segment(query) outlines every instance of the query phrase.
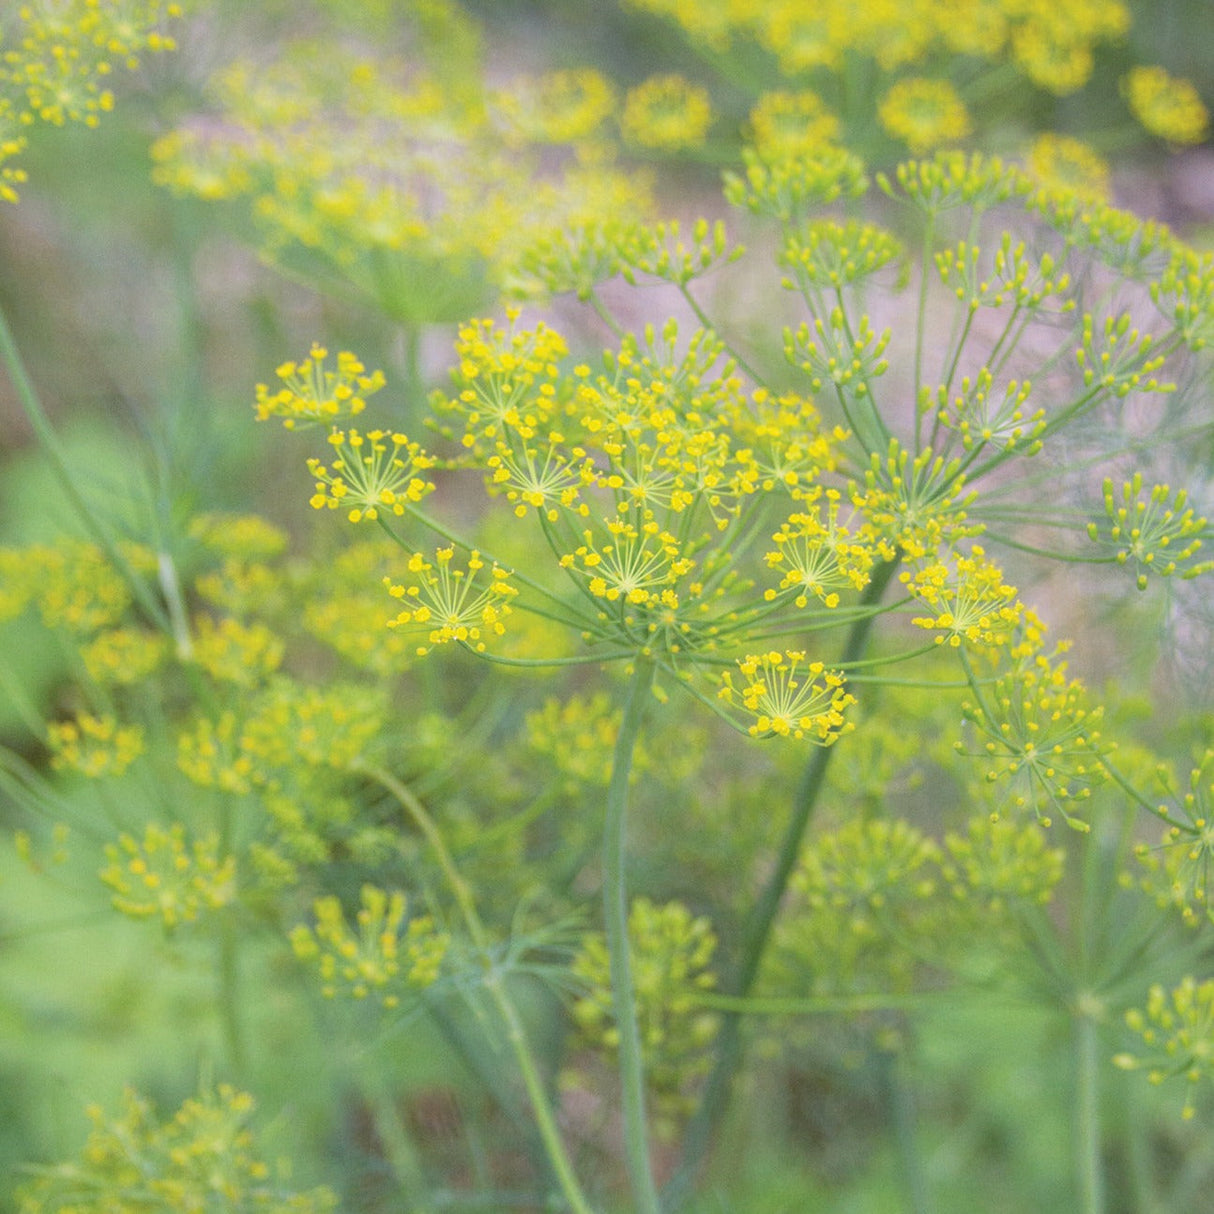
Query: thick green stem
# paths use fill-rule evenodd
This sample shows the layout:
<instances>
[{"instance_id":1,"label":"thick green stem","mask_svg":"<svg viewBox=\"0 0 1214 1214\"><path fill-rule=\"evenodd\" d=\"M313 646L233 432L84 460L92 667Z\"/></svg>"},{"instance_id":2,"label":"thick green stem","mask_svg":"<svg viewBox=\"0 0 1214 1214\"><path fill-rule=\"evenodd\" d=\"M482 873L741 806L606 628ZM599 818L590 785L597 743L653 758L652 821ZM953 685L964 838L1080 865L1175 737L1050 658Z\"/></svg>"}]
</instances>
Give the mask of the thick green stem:
<instances>
[{"instance_id":1,"label":"thick green stem","mask_svg":"<svg viewBox=\"0 0 1214 1214\"><path fill-rule=\"evenodd\" d=\"M489 937L476 909L470 888L459 872L438 828L420 801L407 786L387 772L364 764L358 764L355 769L362 771L392 794L419 830L432 850L454 896L470 938L485 963L483 984L505 1026L507 1037L531 1104L534 1118L550 1164L570 1208L577 1214L594 1214L582 1190L562 1141L548 1093L520 1017L500 974L492 963Z\"/></svg>"},{"instance_id":2,"label":"thick green stem","mask_svg":"<svg viewBox=\"0 0 1214 1214\"><path fill-rule=\"evenodd\" d=\"M803 773L776 863L754 906L744 932L741 959L728 995L741 999L748 995L758 973L778 910L794 868L808 824L817 805L834 747L819 747L814 750ZM733 1080L743 1058L740 1012L725 1012L717 1042L717 1055L698 1108L687 1129L680 1163L664 1191L666 1209L677 1209L687 1198L717 1126L726 1109ZM858 617L850 629L841 658L844 664L857 661L865 651L876 615ZM899 563L896 558L877 567L860 601L863 607L879 603Z\"/></svg>"},{"instance_id":3,"label":"thick green stem","mask_svg":"<svg viewBox=\"0 0 1214 1214\"><path fill-rule=\"evenodd\" d=\"M651 693L655 666L650 658L638 657L628 691L621 726L616 740L605 814L602 867L605 927L609 954L614 1016L619 1037L619 1056L627 1165L638 1214L660 1214L661 1208L649 1158L644 1095L644 1072L629 949L626 873L626 835L628 789L634 751Z\"/></svg>"},{"instance_id":4,"label":"thick green stem","mask_svg":"<svg viewBox=\"0 0 1214 1214\"><path fill-rule=\"evenodd\" d=\"M1101 1162L1101 1138L1099 1114L1099 1072L1100 1064L1099 1031L1095 1016L1080 1008L1074 1022L1076 1078L1075 1083L1075 1159L1080 1214L1104 1214L1105 1208L1103 1176Z\"/></svg>"}]
</instances>

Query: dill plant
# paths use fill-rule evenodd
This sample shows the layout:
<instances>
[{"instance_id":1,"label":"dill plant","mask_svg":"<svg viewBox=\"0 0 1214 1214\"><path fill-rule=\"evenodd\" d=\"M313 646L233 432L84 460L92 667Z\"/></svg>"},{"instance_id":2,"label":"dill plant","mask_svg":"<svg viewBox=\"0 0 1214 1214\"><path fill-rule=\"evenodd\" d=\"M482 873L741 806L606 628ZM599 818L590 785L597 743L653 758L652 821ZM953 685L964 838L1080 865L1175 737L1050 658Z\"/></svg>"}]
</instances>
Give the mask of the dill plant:
<instances>
[{"instance_id":1,"label":"dill plant","mask_svg":"<svg viewBox=\"0 0 1214 1214\"><path fill-rule=\"evenodd\" d=\"M981 153L940 153L870 175L810 95L772 94L725 192L737 219L656 223L649 198L591 154L616 105L611 86L590 73L518 81L487 102L472 70L443 95L424 74L401 93L371 63L302 47L261 79L232 68L218 126L181 128L157 149L159 179L182 192L253 198L267 255L335 291L354 287L406 331L406 396L353 352L315 344L250 393L257 420L283 422L322 525L307 553L258 514L202 513L158 544L118 537L75 498L91 538L0 550L0 621L33 616L72 659L72 680L50 723L29 703L27 728L55 783L10 749L0 765L6 794L30 819L12 850L35 873L73 873L116 913L209 950L221 1073L252 1088L265 1039L250 971L269 954L330 1041L366 1035L387 1060L424 1023L508 1119L529 1171L522 1201L589 1212L619 1201L649 1213L688 1204L710 1153L731 1158L723 1120L743 1074L761 1076L825 1017L839 1018L889 1070L907 1209L930 1209L900 1064L913 1056L914 1029L951 991L1015 991L1063 1014L1073 1030L1075 1145L1068 1199L1087 1214L1105 1209L1102 1107L1116 1096L1102 1069L1121 1020L1117 1066L1186 1085L1179 1113L1196 1117L1211 1070L1211 984L1196 974L1210 928L1210 752L1201 750L1186 780L1089 692L1045 622L1060 604L1018 589L1043 562L1122 577L1129 593L1163 597L1206 572L1207 519L1171 478L1171 445L1207 433L1199 405L1214 267L1171 233L1078 189ZM112 1117L98 1110L80 1162L34 1170L19 1199L23 1214L151 1202L275 1210L334 1209L330 1188L296 1188L252 1148L252 1095L221 1082L161 1118L133 1091ZM669 151L703 137L706 99L684 81L662 76L636 90L618 113L624 143ZM435 1185L391 1084L364 1069L353 1081L402 1201ZM497 203L526 189L532 167L479 156L496 140L567 144L575 170L506 237ZM417 331L498 294L526 302L458 325L450 382L420 407ZM380 123L410 132L410 164L349 131L351 97ZM779 301L747 327L712 318L733 283ZM51 458L58 449L5 325L2 354ZM541 310L565 293L602 327L607 348L565 334L574 308ZM474 41L451 4L418 5L420 28ZM957 139L965 128L940 88L916 89ZM461 171L444 180L419 133L438 131ZM777 4L764 34L811 55ZM411 170L446 196L431 213L418 208ZM809 143L789 138L787 114L816 130ZM729 231L750 224L760 251L746 252ZM1087 186L1100 172L1069 148ZM453 293L426 295L435 270Z\"/></svg>"}]
</instances>

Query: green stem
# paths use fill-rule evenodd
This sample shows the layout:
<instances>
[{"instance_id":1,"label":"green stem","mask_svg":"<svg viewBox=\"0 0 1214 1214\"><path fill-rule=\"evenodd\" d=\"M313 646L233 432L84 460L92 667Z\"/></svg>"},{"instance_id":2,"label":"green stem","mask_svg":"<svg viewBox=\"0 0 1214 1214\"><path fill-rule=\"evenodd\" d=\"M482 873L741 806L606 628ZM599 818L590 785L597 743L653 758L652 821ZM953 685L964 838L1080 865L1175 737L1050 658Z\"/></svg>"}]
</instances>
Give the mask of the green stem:
<instances>
[{"instance_id":1,"label":"green stem","mask_svg":"<svg viewBox=\"0 0 1214 1214\"><path fill-rule=\"evenodd\" d=\"M900 1176L904 1209L911 1214L926 1214L931 1209L917 1138L915 1105L911 1088L905 1073L905 1061L899 1050L879 1048L876 1055L885 1089L898 1168Z\"/></svg>"},{"instance_id":2,"label":"green stem","mask_svg":"<svg viewBox=\"0 0 1214 1214\"><path fill-rule=\"evenodd\" d=\"M605 927L609 953L614 1016L619 1037L619 1052L626 1158L638 1214L660 1214L661 1208L649 1158L645 1113L643 1063L629 949L626 874L626 828L628 789L634 751L651 693L656 664L649 657L638 657L626 697L622 723L616 740L605 814L602 867Z\"/></svg>"},{"instance_id":3,"label":"green stem","mask_svg":"<svg viewBox=\"0 0 1214 1214\"><path fill-rule=\"evenodd\" d=\"M816 747L808 762L794 800L793 809L777 859L745 927L740 964L728 995L745 999L754 984L780 905L800 851L802 840L818 801L834 747ZM707 1080L701 1102L689 1124L680 1162L665 1189L665 1208L677 1209L689 1195L695 1176L728 1103L733 1078L743 1058L740 1012L728 1011L722 1017L715 1064ZM848 634L840 662L856 662L865 650L876 615L858 617ZM900 560L885 561L875 571L861 598L861 607L878 604L890 582Z\"/></svg>"},{"instance_id":4,"label":"green stem","mask_svg":"<svg viewBox=\"0 0 1214 1214\"><path fill-rule=\"evenodd\" d=\"M438 828L420 801L408 787L387 772L359 762L353 766L388 790L406 812L432 849L454 897L472 942L486 965L483 982L505 1026L508 1040L524 1083L544 1148L569 1207L577 1214L594 1214L582 1190L560 1136L554 1111L520 1017L501 977L491 960L489 936L476 909L470 888L458 870Z\"/></svg>"},{"instance_id":5,"label":"green stem","mask_svg":"<svg viewBox=\"0 0 1214 1214\"><path fill-rule=\"evenodd\" d=\"M1075 1095L1075 1162L1081 1214L1104 1214L1105 1207L1103 1178L1101 1164L1101 1138L1099 1118L1099 1076L1100 1058L1098 1025L1094 1016L1080 1009L1076 1016L1074 1029L1075 1035L1076 1082Z\"/></svg>"},{"instance_id":6,"label":"green stem","mask_svg":"<svg viewBox=\"0 0 1214 1214\"><path fill-rule=\"evenodd\" d=\"M245 1073L247 1056L244 1029L240 1012L240 966L239 962L240 930L232 915L227 914L219 928L219 954L218 963L220 1016L229 1064L236 1075Z\"/></svg>"},{"instance_id":7,"label":"green stem","mask_svg":"<svg viewBox=\"0 0 1214 1214\"><path fill-rule=\"evenodd\" d=\"M106 529L100 523L79 491L50 421L43 409L27 373L4 313L0 309L0 357L7 368L19 401L67 501L80 518L87 532L101 548L111 563L128 585L134 598L157 625L172 635L173 630L163 607L148 590L146 584L136 573Z\"/></svg>"}]
</instances>

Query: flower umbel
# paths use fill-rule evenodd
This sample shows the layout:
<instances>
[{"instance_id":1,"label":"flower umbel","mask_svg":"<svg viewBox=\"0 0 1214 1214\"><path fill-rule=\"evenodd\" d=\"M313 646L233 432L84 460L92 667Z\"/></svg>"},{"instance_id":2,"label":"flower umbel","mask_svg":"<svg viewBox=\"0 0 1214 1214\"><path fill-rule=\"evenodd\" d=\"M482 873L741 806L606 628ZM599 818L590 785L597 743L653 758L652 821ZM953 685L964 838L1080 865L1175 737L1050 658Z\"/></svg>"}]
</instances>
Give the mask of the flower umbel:
<instances>
[{"instance_id":1,"label":"flower umbel","mask_svg":"<svg viewBox=\"0 0 1214 1214\"><path fill-rule=\"evenodd\" d=\"M368 373L360 360L350 351L339 351L335 370L326 366L328 351L318 344L313 344L308 357L299 362L288 361L277 368L276 373L284 385L274 391L262 383L257 385L255 407L258 421L277 416L282 418L284 427L290 429L330 422L342 416L356 417L365 407L366 397L381 389L386 382L382 370Z\"/></svg>"},{"instance_id":2,"label":"flower umbel","mask_svg":"<svg viewBox=\"0 0 1214 1214\"><path fill-rule=\"evenodd\" d=\"M290 935L296 956L317 966L322 982L322 993L331 999L341 990L359 1001L374 993L386 1010L398 1006L404 988L419 990L436 982L449 941L428 916L413 918L405 925L407 902L404 893L363 885L354 930L348 925L339 899L327 896L314 902L315 928L299 924Z\"/></svg>"},{"instance_id":3,"label":"flower umbel","mask_svg":"<svg viewBox=\"0 0 1214 1214\"><path fill-rule=\"evenodd\" d=\"M317 459L308 459L308 469L316 479L316 491L309 503L316 509L345 507L350 522L376 521L383 510L398 516L405 512L406 504L417 504L435 489L434 484L415 474L434 466L435 460L403 434L376 430L363 434L354 429L343 431L334 429L328 440L336 453L330 466Z\"/></svg>"},{"instance_id":4,"label":"flower umbel","mask_svg":"<svg viewBox=\"0 0 1214 1214\"><path fill-rule=\"evenodd\" d=\"M1214 978L1198 983L1192 976L1187 976L1170 992L1157 983L1150 990L1145 1009L1132 1009L1125 1014L1128 1027L1141 1036L1144 1044L1153 1048L1143 1058L1129 1052L1118 1055L1113 1061L1124 1070L1147 1068L1149 1082L1158 1085L1173 1077L1183 1077L1188 1083L1182 1116L1188 1120L1195 1115L1194 1090L1201 1078L1214 1078Z\"/></svg>"},{"instance_id":5,"label":"flower umbel","mask_svg":"<svg viewBox=\"0 0 1214 1214\"><path fill-rule=\"evenodd\" d=\"M838 672L828 671L821 662L807 662L805 653L798 651L773 651L760 655L751 655L737 662L744 681L737 687L728 671L723 676L719 697L732 707L740 707L755 718L747 731L754 737L782 736L799 740L808 737L818 745L832 745L849 727L844 719L844 711L855 699L844 690L844 679Z\"/></svg>"},{"instance_id":6,"label":"flower umbel","mask_svg":"<svg viewBox=\"0 0 1214 1214\"><path fill-rule=\"evenodd\" d=\"M486 567L477 550L470 552L466 568L453 567L454 548L438 549L432 564L416 553L409 561L409 571L415 578L410 584L393 584L389 577L384 580L390 594L406 603L407 607L387 623L389 627L419 629L426 634L429 644L418 647L417 654L425 654L432 646L453 643L464 644L482 653L486 649L482 635L501 636L505 630L503 621L511 612L510 600L519 592L508 580L510 572L493 565L489 572L487 584L478 584L477 574Z\"/></svg>"}]
</instances>

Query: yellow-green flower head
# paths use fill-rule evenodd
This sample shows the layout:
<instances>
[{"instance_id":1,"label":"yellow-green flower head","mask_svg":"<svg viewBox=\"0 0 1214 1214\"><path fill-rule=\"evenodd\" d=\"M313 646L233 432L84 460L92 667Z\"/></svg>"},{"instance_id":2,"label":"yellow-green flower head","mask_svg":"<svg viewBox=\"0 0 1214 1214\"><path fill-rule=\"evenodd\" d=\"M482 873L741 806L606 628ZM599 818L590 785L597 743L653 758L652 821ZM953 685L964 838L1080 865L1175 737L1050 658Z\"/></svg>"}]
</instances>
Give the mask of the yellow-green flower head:
<instances>
[{"instance_id":1,"label":"yellow-green flower head","mask_svg":"<svg viewBox=\"0 0 1214 1214\"><path fill-rule=\"evenodd\" d=\"M290 935L296 956L318 969L323 994L330 999L341 993L359 1001L375 995L384 1009L396 1008L407 990L421 990L437 981L449 942L447 935L437 930L430 916L410 917L406 925L407 899L403 893L365 884L360 891L360 906L353 926L348 924L339 898L321 897L313 904L316 926L298 925Z\"/></svg>"},{"instance_id":2,"label":"yellow-green flower head","mask_svg":"<svg viewBox=\"0 0 1214 1214\"><path fill-rule=\"evenodd\" d=\"M192 640L192 658L214 679L249 688L261 683L280 666L285 652L284 641L265 625L257 622L246 624L231 618L217 620L203 614L195 618Z\"/></svg>"},{"instance_id":3,"label":"yellow-green flower head","mask_svg":"<svg viewBox=\"0 0 1214 1214\"><path fill-rule=\"evenodd\" d=\"M1169 264L1157 281L1151 283L1150 290L1152 299L1163 315L1174 325L1177 336L1192 350L1203 350L1214 335L1214 255L1196 252L1176 242Z\"/></svg>"},{"instance_id":4,"label":"yellow-green flower head","mask_svg":"<svg viewBox=\"0 0 1214 1214\"><path fill-rule=\"evenodd\" d=\"M18 1206L23 1214L90 1214L95 1211L173 1210L178 1211L214 1209L261 1211L268 1214L330 1214L337 1209L337 1196L326 1187L298 1193L288 1189L285 1164L274 1170L258 1157L254 1136L248 1125L255 1103L251 1096L222 1084L186 1101L170 1118L158 1119L151 1103L127 1088L120 1115L110 1119L96 1105L87 1110L92 1127L78 1161L65 1162L40 1170L36 1179L19 1189Z\"/></svg>"},{"instance_id":5,"label":"yellow-green flower head","mask_svg":"<svg viewBox=\"0 0 1214 1214\"><path fill-rule=\"evenodd\" d=\"M44 625L51 629L61 629L77 636L87 636L101 629L116 625L130 604L131 594L129 586L97 545L77 540L62 540L53 545L39 545L24 550L9 561L21 568ZM145 549L129 547L123 553L139 573L155 570L155 557Z\"/></svg>"},{"instance_id":6,"label":"yellow-green flower head","mask_svg":"<svg viewBox=\"0 0 1214 1214\"><path fill-rule=\"evenodd\" d=\"M1038 136L1029 148L1025 158L1026 168L1029 174L1042 188L1052 191L1071 192L1081 199L1096 202L1109 202L1111 187L1109 164L1090 145L1069 136L1047 132Z\"/></svg>"},{"instance_id":7,"label":"yellow-green flower head","mask_svg":"<svg viewBox=\"0 0 1214 1214\"><path fill-rule=\"evenodd\" d=\"M135 628L118 628L104 631L85 644L81 645L80 654L89 677L101 685L130 685L138 683L158 669L168 654L169 642L163 634Z\"/></svg>"},{"instance_id":8,"label":"yellow-green flower head","mask_svg":"<svg viewBox=\"0 0 1214 1214\"><path fill-rule=\"evenodd\" d=\"M265 560L279 555L287 548L288 536L280 527L257 515L245 515L217 512L204 512L191 517L187 533L210 550L227 557Z\"/></svg>"},{"instance_id":9,"label":"yellow-green flower head","mask_svg":"<svg viewBox=\"0 0 1214 1214\"><path fill-rule=\"evenodd\" d=\"M902 257L902 246L892 234L877 226L851 220L842 225L829 220L820 220L789 232L780 255L780 262L789 272L782 285L789 289L809 290L814 287L837 287L861 281Z\"/></svg>"},{"instance_id":10,"label":"yellow-green flower head","mask_svg":"<svg viewBox=\"0 0 1214 1214\"><path fill-rule=\"evenodd\" d=\"M900 550L908 560L918 560L951 547L957 540L980 533L983 527L968 521L967 509L976 495L966 492L959 461L947 461L925 448L912 462L909 451L891 438L885 460L872 453L863 491L853 485L850 492L855 509L870 524L871 533L887 560Z\"/></svg>"},{"instance_id":11,"label":"yellow-green flower head","mask_svg":"<svg viewBox=\"0 0 1214 1214\"><path fill-rule=\"evenodd\" d=\"M940 424L959 434L964 448L968 451L984 445L1007 451L1018 450L1027 455L1036 454L1041 448L1040 436L1047 425L1044 408L1028 414L1024 408L1033 387L1029 382L1011 381L1003 386L1002 396L994 387L993 376L988 368L982 367L974 377L964 376L950 395L945 384L938 389L936 416ZM1025 291L1026 301L1022 306L1033 307L1031 300L1041 292L1031 289ZM975 296L970 295L971 305L975 306ZM924 399L930 402L930 391Z\"/></svg>"},{"instance_id":12,"label":"yellow-green flower head","mask_svg":"<svg viewBox=\"0 0 1214 1214\"><path fill-rule=\"evenodd\" d=\"M382 512L399 516L404 514L407 506L418 503L434 490L435 485L416 474L434 466L436 461L404 434L375 430L364 434L352 428L347 431L334 429L327 439L335 455L327 465L314 458L308 459L308 470L315 479L315 492L309 500L314 509L345 509L349 522L376 521Z\"/></svg>"},{"instance_id":13,"label":"yellow-green flower head","mask_svg":"<svg viewBox=\"0 0 1214 1214\"><path fill-rule=\"evenodd\" d=\"M409 562L410 581L396 585L387 577L385 583L391 595L408 605L387 623L390 628L423 632L429 644L416 647L418 655L424 655L432 646L459 643L481 653L486 647L484 637L501 636L505 631L504 621L511 613L510 601L519 592L508 580L510 572L493 565L486 580L477 577L486 566L477 551L470 551L466 567L453 566L454 548L437 549L433 564L416 553Z\"/></svg>"},{"instance_id":14,"label":"yellow-green flower head","mask_svg":"<svg viewBox=\"0 0 1214 1214\"><path fill-rule=\"evenodd\" d=\"M1082 683L1067 678L1065 662L1055 662L1040 654L1033 663L1000 676L977 701L963 703L962 714L983 741L983 751L974 756L986 761L986 779L989 784L1008 783L1007 801L1018 809L1031 809L1046 826L1051 822L1050 812L1059 812L1070 827L1086 831L1088 824L1074 817L1071 810L1091 795L1091 790L1106 781L1108 774L1101 757L1107 750L1098 729L1103 709L1089 708ZM959 742L958 753L967 753Z\"/></svg>"},{"instance_id":15,"label":"yellow-green flower head","mask_svg":"<svg viewBox=\"0 0 1214 1214\"><path fill-rule=\"evenodd\" d=\"M236 859L231 854L220 860L217 835L211 834L189 841L183 825L175 823L167 829L155 823L147 827L141 841L124 833L117 844L106 844L105 853L109 864L100 872L101 881L113 891L112 904L119 912L134 918L159 918L167 931L197 921L202 913L226 906L236 899Z\"/></svg>"},{"instance_id":16,"label":"yellow-green flower head","mask_svg":"<svg viewBox=\"0 0 1214 1214\"><path fill-rule=\"evenodd\" d=\"M1197 1084L1203 1079L1214 1078L1214 978L1199 982L1189 974L1170 991L1159 984L1151 986L1145 1009L1132 1009L1125 1014L1128 1029L1140 1036L1147 1049L1141 1056L1136 1050L1120 1054L1113 1061L1127 1071L1146 1068L1149 1081L1157 1086L1172 1078L1181 1078L1187 1083L1182 1117L1192 1119L1196 1111L1194 1097Z\"/></svg>"},{"instance_id":17,"label":"yellow-green flower head","mask_svg":"<svg viewBox=\"0 0 1214 1214\"><path fill-rule=\"evenodd\" d=\"M636 524L625 517L607 520L605 537L597 537L590 529L583 533L584 543L560 558L561 567L579 574L591 595L610 603L638 607L675 609L680 604L676 586L694 567L695 561L682 555L679 540L650 517Z\"/></svg>"},{"instance_id":18,"label":"yellow-green flower head","mask_svg":"<svg viewBox=\"0 0 1214 1214\"><path fill-rule=\"evenodd\" d=\"M1016 588L1004 583L1002 571L986 559L982 548L975 545L970 556L956 554L951 562L937 560L923 565L913 572L905 570L899 577L917 600L932 609L935 614L911 620L915 626L937 633L936 643L958 647L963 643L979 648L1000 648L1009 644L1023 616L1023 605L1018 601Z\"/></svg>"},{"instance_id":19,"label":"yellow-green flower head","mask_svg":"<svg viewBox=\"0 0 1214 1214\"><path fill-rule=\"evenodd\" d=\"M850 726L844 719L844 710L856 701L844 688L844 679L839 673L827 670L821 662L807 662L805 653L798 651L771 651L760 655L750 655L737 662L743 680L737 687L728 671L723 676L719 697L730 707L743 710L754 718L748 729L750 735L759 738L777 736L800 740L807 737L817 745L832 745Z\"/></svg>"},{"instance_id":20,"label":"yellow-green flower head","mask_svg":"<svg viewBox=\"0 0 1214 1214\"><path fill-rule=\"evenodd\" d=\"M751 143L761 160L770 163L794 160L813 155L835 144L841 131L840 119L828 109L817 94L809 90L764 92L749 114Z\"/></svg>"},{"instance_id":21,"label":"yellow-green flower head","mask_svg":"<svg viewBox=\"0 0 1214 1214\"><path fill-rule=\"evenodd\" d=\"M719 1030L719 1015L701 1008L697 997L716 988L716 975L710 968L718 940L707 917L695 917L682 902L656 904L646 898L635 898L630 909L628 927L641 1046L645 1061L645 1074L658 1119L678 1119L695 1107L691 1086L711 1068L710 1048ZM574 1002L570 1013L582 1044L615 1052L620 1044L612 1006L609 953L601 935L586 935L571 964L571 972L584 991ZM571 1071L564 1076L566 1083L577 1080Z\"/></svg>"},{"instance_id":22,"label":"yellow-green flower head","mask_svg":"<svg viewBox=\"0 0 1214 1214\"><path fill-rule=\"evenodd\" d=\"M863 162L854 154L842 148L824 148L811 155L767 164L752 147L743 147L742 153L745 170L743 175L727 171L724 175L724 197L730 204L786 223L810 216L824 206L843 198L858 198L867 190L869 182Z\"/></svg>"},{"instance_id":23,"label":"yellow-green flower head","mask_svg":"<svg viewBox=\"0 0 1214 1214\"><path fill-rule=\"evenodd\" d=\"M1029 906L1046 904L1063 876L1065 857L1064 849L1049 846L1045 834L1036 822L1023 823L981 815L970 820L965 835L949 832L945 837L941 870L943 878L954 897L965 903L979 903L986 913L998 913L1017 904Z\"/></svg>"},{"instance_id":24,"label":"yellow-green flower head","mask_svg":"<svg viewBox=\"0 0 1214 1214\"><path fill-rule=\"evenodd\" d=\"M619 727L621 712L607 693L597 693L591 697L574 696L564 701L549 698L540 709L527 715L525 723L528 747L547 758L562 775L576 782L606 787L610 780L613 750ZM642 746L634 760L634 770L642 770L649 765Z\"/></svg>"},{"instance_id":25,"label":"yellow-green flower head","mask_svg":"<svg viewBox=\"0 0 1214 1214\"><path fill-rule=\"evenodd\" d=\"M96 128L102 115L113 109L114 95L108 84L115 67L136 68L143 53L175 50L174 40L162 30L166 21L182 16L181 5L161 0L74 0L67 4L12 4L11 39L0 61L0 195L0 200L17 202L17 187L26 179L24 171L3 163L22 153L27 143L22 130L38 121L60 126L73 122Z\"/></svg>"},{"instance_id":26,"label":"yellow-green flower head","mask_svg":"<svg viewBox=\"0 0 1214 1214\"><path fill-rule=\"evenodd\" d=\"M968 111L955 88L947 80L916 77L899 81L889 89L878 106L878 116L882 126L891 136L905 143L918 156L937 147L959 142L969 134L971 127Z\"/></svg>"},{"instance_id":27,"label":"yellow-green flower head","mask_svg":"<svg viewBox=\"0 0 1214 1214\"><path fill-rule=\"evenodd\" d=\"M700 147L705 143L713 117L711 103L707 90L694 85L679 75L664 75L650 78L628 91L620 119L621 132L626 142L642 148L668 152Z\"/></svg>"},{"instance_id":28,"label":"yellow-green flower head","mask_svg":"<svg viewBox=\"0 0 1214 1214\"><path fill-rule=\"evenodd\" d=\"M852 536L851 530L837 520L841 497L837 490L826 490L825 511L821 505L794 513L771 538L777 547L765 555L766 565L782 575L778 588L766 590L764 598L772 602L784 592L791 592L795 605L800 608L808 606L811 595L826 608L836 608L840 602L840 591L861 590L868 584L870 570L874 562L874 551L871 546Z\"/></svg>"},{"instance_id":29,"label":"yellow-green flower head","mask_svg":"<svg viewBox=\"0 0 1214 1214\"><path fill-rule=\"evenodd\" d=\"M596 137L615 110L616 100L613 86L598 72L588 67L551 72L537 77L516 76L504 88L494 91L489 98L490 114L504 124L507 138L526 142L576 144Z\"/></svg>"},{"instance_id":30,"label":"yellow-green flower head","mask_svg":"<svg viewBox=\"0 0 1214 1214\"><path fill-rule=\"evenodd\" d=\"M121 726L112 715L96 716L84 713L71 720L51 723L48 727L48 744L52 753L51 764L58 769L74 770L89 778L97 779L121 776L144 751L144 731L139 725Z\"/></svg>"},{"instance_id":31,"label":"yellow-green flower head","mask_svg":"<svg viewBox=\"0 0 1214 1214\"><path fill-rule=\"evenodd\" d=\"M1207 519L1195 515L1184 490L1173 492L1168 485L1156 485L1144 493L1142 473L1136 473L1131 480L1123 483L1120 498L1115 495L1113 480L1106 478L1103 485L1105 520L1089 523L1088 538L1107 550L1111 549L1118 565L1131 565L1136 571L1138 590L1146 590L1150 575L1168 577L1178 572L1182 578L1193 578L1214 568L1214 561L1191 562L1203 545L1202 537L1207 533Z\"/></svg>"},{"instance_id":32,"label":"yellow-green flower head","mask_svg":"<svg viewBox=\"0 0 1214 1214\"><path fill-rule=\"evenodd\" d=\"M808 6L796 0L775 0L775 2L756 6L754 34L760 44L776 57L781 73L794 77L812 69L823 68L832 71L840 66L843 53L848 43L848 13L844 5L829 2Z\"/></svg>"},{"instance_id":33,"label":"yellow-green flower head","mask_svg":"<svg viewBox=\"0 0 1214 1214\"><path fill-rule=\"evenodd\" d=\"M1147 130L1173 144L1190 145L1201 143L1209 130L1209 113L1196 88L1189 81L1173 77L1160 66L1139 66L1132 69L1123 80L1123 88L1132 113Z\"/></svg>"},{"instance_id":34,"label":"yellow-green flower head","mask_svg":"<svg viewBox=\"0 0 1214 1214\"><path fill-rule=\"evenodd\" d=\"M1138 844L1134 851L1144 871L1140 884L1163 907L1175 907L1188 925L1196 925L1202 915L1214 924L1214 750L1206 750L1190 773L1188 787L1182 794L1170 776L1165 776L1170 799L1158 808L1171 820L1156 847Z\"/></svg>"},{"instance_id":35,"label":"yellow-green flower head","mask_svg":"<svg viewBox=\"0 0 1214 1214\"><path fill-rule=\"evenodd\" d=\"M291 429L318 424L328 424L342 417L354 417L366 407L366 397L381 389L386 381L381 370L369 374L360 360L350 351L339 351L335 368L326 367L328 352L322 345L314 343L307 358L299 362L289 361L279 366L275 372L284 385L273 392L264 384L257 384L255 408L258 421L281 416L285 428Z\"/></svg>"}]
</instances>

